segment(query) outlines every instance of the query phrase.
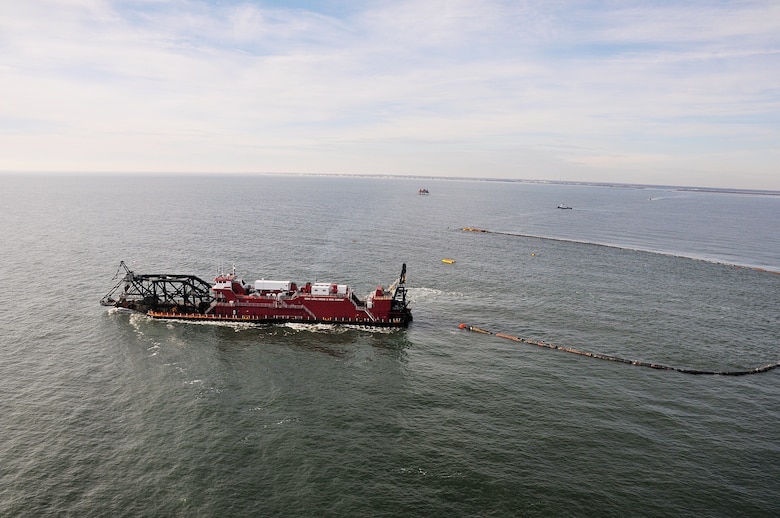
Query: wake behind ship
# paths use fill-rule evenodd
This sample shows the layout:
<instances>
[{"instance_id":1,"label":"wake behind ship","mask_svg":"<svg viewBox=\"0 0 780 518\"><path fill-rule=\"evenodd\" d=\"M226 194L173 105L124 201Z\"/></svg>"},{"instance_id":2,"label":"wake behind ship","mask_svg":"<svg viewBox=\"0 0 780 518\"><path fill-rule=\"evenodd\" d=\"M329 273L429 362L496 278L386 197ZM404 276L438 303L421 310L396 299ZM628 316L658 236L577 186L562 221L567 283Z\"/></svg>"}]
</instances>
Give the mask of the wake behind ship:
<instances>
[{"instance_id":1,"label":"wake behind ship","mask_svg":"<svg viewBox=\"0 0 780 518\"><path fill-rule=\"evenodd\" d=\"M355 295L351 287L345 284L314 282L300 286L292 281L257 280L252 284L245 283L232 272L219 274L211 285L197 276L172 274L134 274L122 260L117 275L124 269L123 279L100 301L102 305L129 309L145 313L152 318L181 320L243 322L262 324L272 324L292 322L395 327L406 327L413 319L406 297L406 264L402 264L400 277L387 289L380 286L362 299Z\"/></svg>"}]
</instances>

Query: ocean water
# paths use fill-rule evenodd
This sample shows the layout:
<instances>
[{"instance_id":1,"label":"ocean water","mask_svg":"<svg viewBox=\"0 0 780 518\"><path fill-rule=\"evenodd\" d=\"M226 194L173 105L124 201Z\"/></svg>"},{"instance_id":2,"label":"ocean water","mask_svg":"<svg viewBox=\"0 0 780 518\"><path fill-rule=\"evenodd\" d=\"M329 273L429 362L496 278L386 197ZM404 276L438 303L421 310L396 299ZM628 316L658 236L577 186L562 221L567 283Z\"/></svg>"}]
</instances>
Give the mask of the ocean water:
<instances>
[{"instance_id":1,"label":"ocean water","mask_svg":"<svg viewBox=\"0 0 780 518\"><path fill-rule=\"evenodd\" d=\"M771 516L780 514L780 369L749 376L695 376L594 359L458 329L460 323L577 349L678 367L708 370L744 370L779 361L780 196L453 180L286 176L6 176L0 194L0 391L0 515L7 516ZM317 326L227 326L165 322L102 307L97 302L112 286L120 259L140 273L192 273L209 280L220 268L235 267L246 281L263 278L344 282L361 294L394 281L405 261L414 322L406 331ZM487 229L495 233L464 232L463 227ZM555 209L563 201L574 210Z\"/></svg>"}]
</instances>

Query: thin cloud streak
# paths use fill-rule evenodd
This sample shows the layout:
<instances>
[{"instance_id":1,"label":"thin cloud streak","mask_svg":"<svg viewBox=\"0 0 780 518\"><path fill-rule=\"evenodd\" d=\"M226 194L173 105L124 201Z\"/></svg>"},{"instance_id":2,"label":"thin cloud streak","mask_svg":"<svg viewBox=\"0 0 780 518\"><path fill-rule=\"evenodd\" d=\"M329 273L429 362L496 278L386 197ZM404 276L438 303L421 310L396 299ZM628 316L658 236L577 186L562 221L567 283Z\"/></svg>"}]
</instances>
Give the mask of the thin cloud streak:
<instances>
[{"instance_id":1,"label":"thin cloud streak","mask_svg":"<svg viewBox=\"0 0 780 518\"><path fill-rule=\"evenodd\" d=\"M0 21L0 96L14 101L0 106L0 170L274 172L404 174L667 183L780 190L780 179L775 171L780 124L780 9L771 2L671 3L650 8L642 1L611 9L598 2L439 1L341 4L342 12L286 7L262 2L45 0L15 3Z\"/></svg>"}]
</instances>

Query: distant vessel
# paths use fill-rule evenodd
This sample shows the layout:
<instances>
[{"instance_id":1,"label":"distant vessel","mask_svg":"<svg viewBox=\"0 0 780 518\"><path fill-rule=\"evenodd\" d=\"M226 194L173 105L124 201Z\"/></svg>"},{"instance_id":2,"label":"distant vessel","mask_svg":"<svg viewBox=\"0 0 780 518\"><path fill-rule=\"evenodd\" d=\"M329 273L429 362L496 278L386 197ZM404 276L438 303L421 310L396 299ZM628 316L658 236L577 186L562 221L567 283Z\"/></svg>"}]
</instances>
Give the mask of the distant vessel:
<instances>
[{"instance_id":1,"label":"distant vessel","mask_svg":"<svg viewBox=\"0 0 780 518\"><path fill-rule=\"evenodd\" d=\"M405 327L412 321L412 314L406 299L406 265L403 264L399 278L386 290L380 286L363 299L358 298L348 285L322 282L308 283L300 287L289 281L256 280L254 284L246 284L233 272L218 274L212 286L197 276L166 274L135 274L121 261L119 273L124 267L125 273L122 279L101 301L102 305L129 309L145 313L152 318L199 321L236 321L260 324L272 324L290 322Z\"/></svg>"},{"instance_id":2,"label":"distant vessel","mask_svg":"<svg viewBox=\"0 0 780 518\"><path fill-rule=\"evenodd\" d=\"M428 189L426 188L420 188L418 192L419 195L428 195L429 193Z\"/></svg>"},{"instance_id":3,"label":"distant vessel","mask_svg":"<svg viewBox=\"0 0 780 518\"><path fill-rule=\"evenodd\" d=\"M572 207L564 204L565 203L562 203L557 206L558 209L572 209Z\"/></svg>"},{"instance_id":4,"label":"distant vessel","mask_svg":"<svg viewBox=\"0 0 780 518\"><path fill-rule=\"evenodd\" d=\"M453 264L457 262L453 259L449 258L445 258L441 260L443 261L441 262L448 264Z\"/></svg>"}]
</instances>

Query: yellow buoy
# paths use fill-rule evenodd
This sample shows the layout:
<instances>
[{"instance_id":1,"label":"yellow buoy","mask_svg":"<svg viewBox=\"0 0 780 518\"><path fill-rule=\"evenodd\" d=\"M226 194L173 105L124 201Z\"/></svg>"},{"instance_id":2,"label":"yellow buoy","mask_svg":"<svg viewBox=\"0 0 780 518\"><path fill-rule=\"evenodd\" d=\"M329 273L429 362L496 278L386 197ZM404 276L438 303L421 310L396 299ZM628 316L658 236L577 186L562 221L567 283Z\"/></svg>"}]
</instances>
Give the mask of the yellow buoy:
<instances>
[{"instance_id":1,"label":"yellow buoy","mask_svg":"<svg viewBox=\"0 0 780 518\"><path fill-rule=\"evenodd\" d=\"M448 258L444 258L443 260L442 258L442 262L448 264L454 264L456 261L453 259Z\"/></svg>"}]
</instances>

